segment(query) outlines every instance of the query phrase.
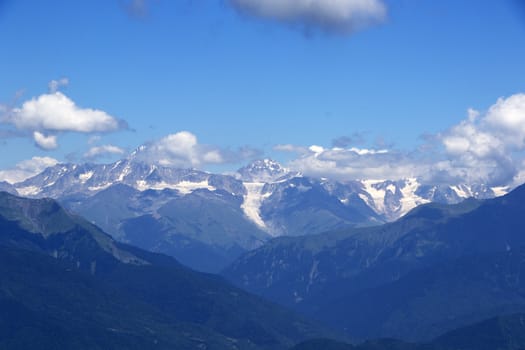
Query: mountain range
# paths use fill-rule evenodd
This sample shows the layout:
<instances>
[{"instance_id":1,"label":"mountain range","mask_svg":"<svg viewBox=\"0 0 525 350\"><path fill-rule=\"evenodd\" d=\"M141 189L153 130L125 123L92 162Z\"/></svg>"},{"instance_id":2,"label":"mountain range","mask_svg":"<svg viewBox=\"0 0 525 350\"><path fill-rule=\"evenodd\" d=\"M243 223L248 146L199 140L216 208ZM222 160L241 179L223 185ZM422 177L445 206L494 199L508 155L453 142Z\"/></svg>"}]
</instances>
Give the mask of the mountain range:
<instances>
[{"instance_id":1,"label":"mountain range","mask_svg":"<svg viewBox=\"0 0 525 350\"><path fill-rule=\"evenodd\" d=\"M0 191L0 334L0 348L9 350L35 348L47 350L63 348L90 349L228 349L249 350L267 349L382 350L522 350L525 345L525 314L513 313L523 307L518 298L524 291L520 278L525 252L509 249L489 248L482 244L484 254L453 260L449 267L438 263L432 270L418 269L399 285L388 285L384 294L380 288L368 290L369 298L357 296L356 304L363 303L360 310L353 310L365 323L376 315L370 303L396 305L400 299L406 313L413 312L413 296L426 313L418 322L429 320L443 305L434 305L436 298L426 298L425 294L442 294L442 283L447 283L451 305L444 312L463 312L474 304L486 314L505 311L500 308L486 309L494 299L511 306L506 314L463 326L435 336L429 341L417 343L391 339L369 339L357 345L346 343L344 338L271 303L231 286L219 277L190 270L168 256L152 253L118 242L89 222L65 210L53 199L25 199ZM472 202L465 206L437 208L443 223L468 215L494 213L487 221L492 221L504 212L510 212L511 216L523 210L515 204L522 201L525 190L521 188L498 201ZM428 205L408 215L437 220L436 212L429 215ZM461 293L473 300L465 307L455 302ZM518 243L510 238L517 234L503 234L507 245ZM411 280L415 291L407 289L406 280ZM449 317L448 321L452 326L457 322ZM352 326L361 331L357 322ZM514 225L509 223L502 232Z\"/></svg>"},{"instance_id":2,"label":"mountain range","mask_svg":"<svg viewBox=\"0 0 525 350\"><path fill-rule=\"evenodd\" d=\"M168 256L151 253L118 242L89 222L64 210L58 203L50 199L26 199L0 191L0 348L5 349L208 349L285 349L316 334L320 336L330 335L317 326L286 310L236 288L217 276L192 271Z\"/></svg>"},{"instance_id":3,"label":"mountain range","mask_svg":"<svg viewBox=\"0 0 525 350\"><path fill-rule=\"evenodd\" d=\"M218 272L244 253L259 247L273 237L307 235L349 227L372 226L395 220L417 205L430 202L457 203L469 197L488 198L505 193L503 189L479 185L433 186L420 184L417 179L391 180L369 180L341 182L304 176L299 172L285 168L275 161L267 159L256 161L229 175L208 173L192 169L178 169L145 162L143 146L124 159L111 164L59 164L46 169L38 175L16 184L0 183L0 189L30 198L54 198L67 208L99 226L119 241L173 256L186 265L205 272Z\"/></svg>"},{"instance_id":4,"label":"mountain range","mask_svg":"<svg viewBox=\"0 0 525 350\"><path fill-rule=\"evenodd\" d=\"M473 199L454 205L432 203L417 207L396 222L374 227L342 229L317 235L276 238L260 248L245 254L224 271L223 275L239 286L306 314L342 331L356 339L391 337L411 341L429 340L447 331L502 314L525 311L525 280L522 274L525 261L525 226L522 215L525 210L525 186L521 186L504 196L483 201Z\"/></svg>"}]
</instances>

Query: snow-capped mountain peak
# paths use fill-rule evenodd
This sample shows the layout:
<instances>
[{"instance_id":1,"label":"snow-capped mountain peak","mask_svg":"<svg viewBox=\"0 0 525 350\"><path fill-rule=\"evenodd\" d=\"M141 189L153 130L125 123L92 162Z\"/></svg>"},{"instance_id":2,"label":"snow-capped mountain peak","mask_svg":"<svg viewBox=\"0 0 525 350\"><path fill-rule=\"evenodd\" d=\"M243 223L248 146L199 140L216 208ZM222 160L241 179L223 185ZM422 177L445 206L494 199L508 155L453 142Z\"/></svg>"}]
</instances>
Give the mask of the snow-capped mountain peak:
<instances>
[{"instance_id":1,"label":"snow-capped mountain peak","mask_svg":"<svg viewBox=\"0 0 525 350\"><path fill-rule=\"evenodd\" d=\"M380 181L368 180L362 180L363 192L359 194L360 198L377 213L384 216L388 220L394 220L405 214L416 206L430 202L429 198L423 198L418 192L421 185L416 178L409 178L404 180L392 181L384 180Z\"/></svg>"},{"instance_id":2,"label":"snow-capped mountain peak","mask_svg":"<svg viewBox=\"0 0 525 350\"><path fill-rule=\"evenodd\" d=\"M123 184L141 191L150 190L162 190L167 189L176 190L183 195L201 189L206 189L210 191L214 191L219 188L236 195L243 195L245 191L241 182L232 178L189 169L177 169L124 159L111 164L85 164L79 165L61 164L48 168L38 175L15 185L18 193L25 196L40 197L46 196L56 198L74 194L81 194L89 196L117 184Z\"/></svg>"},{"instance_id":3,"label":"snow-capped mountain peak","mask_svg":"<svg viewBox=\"0 0 525 350\"><path fill-rule=\"evenodd\" d=\"M136 148L133 152L131 152L127 159L131 161L136 161L139 159L140 155L144 154L148 148L148 146L144 145L140 145L140 146Z\"/></svg>"},{"instance_id":4,"label":"snow-capped mountain peak","mask_svg":"<svg viewBox=\"0 0 525 350\"><path fill-rule=\"evenodd\" d=\"M260 159L262 160L257 160L238 170L237 172L242 180L246 182L254 182L269 183L281 180L292 177L299 174L295 172L292 172L288 169L284 167L279 163L273 160L269 159Z\"/></svg>"},{"instance_id":5,"label":"snow-capped mountain peak","mask_svg":"<svg viewBox=\"0 0 525 350\"><path fill-rule=\"evenodd\" d=\"M115 185L125 185L140 191L165 191L175 198L181 198L196 191L217 197L228 194L245 216L260 229L272 235L287 234L285 220L301 216L305 220L311 218L314 212L321 216L321 223L328 218L337 224L358 223L365 224L396 220L418 205L430 202L454 204L470 197L482 199L506 194L508 188L493 188L480 184L435 185L422 183L414 178L395 180L352 180L343 182L322 178L309 178L288 169L272 159L258 160L240 169L234 176L213 174L193 169L180 169L141 161L139 155L145 148L136 149L137 154L110 164L58 164L48 168L36 176L11 186L0 184L0 190L10 190L24 196L62 198L68 197L88 198ZM312 221L313 231L317 223ZM322 226L319 230L331 228Z\"/></svg>"}]
</instances>

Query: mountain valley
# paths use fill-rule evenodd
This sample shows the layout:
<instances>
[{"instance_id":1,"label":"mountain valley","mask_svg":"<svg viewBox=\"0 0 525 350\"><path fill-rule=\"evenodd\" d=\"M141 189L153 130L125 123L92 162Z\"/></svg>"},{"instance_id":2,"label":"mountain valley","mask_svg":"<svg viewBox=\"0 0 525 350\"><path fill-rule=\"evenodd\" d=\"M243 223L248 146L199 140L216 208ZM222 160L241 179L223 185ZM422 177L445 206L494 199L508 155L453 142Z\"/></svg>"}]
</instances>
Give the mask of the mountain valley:
<instances>
[{"instance_id":1,"label":"mountain valley","mask_svg":"<svg viewBox=\"0 0 525 350\"><path fill-rule=\"evenodd\" d=\"M46 169L40 174L19 183L2 185L7 191L32 198L53 198L69 209L85 217L120 241L175 257L188 266L207 272L218 272L244 253L260 246L274 237L307 235L351 227L374 226L397 219L418 205L431 202L444 203L458 203L467 198L489 198L502 194L501 189L492 189L481 185L433 186L420 184L416 179L377 181L370 180L341 182L307 177L298 172L284 168L277 162L267 159L256 161L230 175L213 174L191 169L178 169L146 163L141 155L145 150L144 146L135 151L130 157L111 164L59 164ZM207 259L194 258L198 255Z\"/></svg>"},{"instance_id":2,"label":"mountain valley","mask_svg":"<svg viewBox=\"0 0 525 350\"><path fill-rule=\"evenodd\" d=\"M521 186L505 196L485 201L470 200L454 205L429 204L418 207L396 222L376 227L343 229L318 235L278 238L243 256L226 269L223 274L237 285L338 328L354 338L363 339L390 337L414 341L428 340L447 331L494 316L525 310L525 289L522 276L522 266L525 261L525 239L521 215L525 201L525 187Z\"/></svg>"}]
</instances>

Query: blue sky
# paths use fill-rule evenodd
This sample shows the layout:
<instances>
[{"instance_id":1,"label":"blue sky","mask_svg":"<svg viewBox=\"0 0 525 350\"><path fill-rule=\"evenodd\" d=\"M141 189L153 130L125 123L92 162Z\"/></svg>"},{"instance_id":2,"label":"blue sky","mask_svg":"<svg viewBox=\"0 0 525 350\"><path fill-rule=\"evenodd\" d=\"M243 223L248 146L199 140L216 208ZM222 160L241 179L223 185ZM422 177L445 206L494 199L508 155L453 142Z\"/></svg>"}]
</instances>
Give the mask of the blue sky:
<instances>
[{"instance_id":1,"label":"blue sky","mask_svg":"<svg viewBox=\"0 0 525 350\"><path fill-rule=\"evenodd\" d=\"M414 0L341 0L312 0L316 8L301 7L307 0L282 0L287 9L271 4L276 0L122 0L58 1L0 0L0 37L2 56L0 63L0 153L0 178L8 179L6 170L19 170L21 161L30 173L32 157L75 162L93 161L108 162L124 156L140 145L147 144L157 151L150 157L173 166L188 166L217 171L231 170L255 157L269 156L313 175L332 175L338 178L424 176L435 181L446 173L449 181L481 174L483 179L499 186L522 180L522 134L507 136L522 125L522 94L525 90L525 44L525 9L519 0L452 1ZM60 124L54 114L73 119ZM479 111L476 118L469 119L469 108ZM52 110L73 103L73 110ZM63 97L46 100L37 100L46 95ZM28 101L38 110L29 113ZM88 113L98 110L100 119ZM441 162L438 169L429 165ZM428 164L423 170L416 164Z\"/></svg>"}]
</instances>

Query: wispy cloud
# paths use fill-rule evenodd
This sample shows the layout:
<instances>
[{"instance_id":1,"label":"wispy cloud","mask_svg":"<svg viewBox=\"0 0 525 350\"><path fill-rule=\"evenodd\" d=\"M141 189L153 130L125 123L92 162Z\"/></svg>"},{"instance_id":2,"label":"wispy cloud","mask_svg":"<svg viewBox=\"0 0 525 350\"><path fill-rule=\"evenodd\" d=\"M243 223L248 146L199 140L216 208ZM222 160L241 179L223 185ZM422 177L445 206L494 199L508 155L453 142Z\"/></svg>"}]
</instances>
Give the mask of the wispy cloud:
<instances>
[{"instance_id":1,"label":"wispy cloud","mask_svg":"<svg viewBox=\"0 0 525 350\"><path fill-rule=\"evenodd\" d=\"M152 4L159 0L120 0L121 4L123 8L127 14L134 18L141 19L148 17Z\"/></svg>"},{"instance_id":2,"label":"wispy cloud","mask_svg":"<svg viewBox=\"0 0 525 350\"><path fill-rule=\"evenodd\" d=\"M305 147L286 145L279 145L274 150L298 153L298 157L291 161L288 166L293 169L298 170L308 175L316 177L326 177L339 180L364 179L396 179L416 176L420 171L415 161L408 155L398 151L393 150L360 148L353 147L349 148L344 148L336 147L326 148L316 145Z\"/></svg>"},{"instance_id":3,"label":"wispy cloud","mask_svg":"<svg viewBox=\"0 0 525 350\"><path fill-rule=\"evenodd\" d=\"M117 146L111 145L102 145L100 146L94 146L89 149L85 154L84 152L84 158L90 159L90 160L108 157L116 155L121 156L125 154L125 150Z\"/></svg>"},{"instance_id":4,"label":"wispy cloud","mask_svg":"<svg viewBox=\"0 0 525 350\"><path fill-rule=\"evenodd\" d=\"M295 26L307 32L318 31L346 35L368 26L382 22L386 18L387 12L386 5L380 0L229 0L230 4L241 13L290 25Z\"/></svg>"},{"instance_id":5,"label":"wispy cloud","mask_svg":"<svg viewBox=\"0 0 525 350\"><path fill-rule=\"evenodd\" d=\"M342 136L335 139L332 142L333 147L337 147L344 148L351 146L360 146L364 144L366 140L364 133L357 132L347 136Z\"/></svg>"},{"instance_id":6,"label":"wispy cloud","mask_svg":"<svg viewBox=\"0 0 525 350\"><path fill-rule=\"evenodd\" d=\"M10 169L4 170L0 170L0 181L4 181L8 182L12 184L22 181L30 177L34 176L38 174L48 167L55 165L59 162L56 159L48 157L32 157L31 159L22 161L16 164L16 166Z\"/></svg>"},{"instance_id":7,"label":"wispy cloud","mask_svg":"<svg viewBox=\"0 0 525 350\"><path fill-rule=\"evenodd\" d=\"M58 91L59 89L60 88L68 85L69 83L69 79L64 77L58 80L51 80L48 84L49 91L50 93L54 93Z\"/></svg>"},{"instance_id":8,"label":"wispy cloud","mask_svg":"<svg viewBox=\"0 0 525 350\"><path fill-rule=\"evenodd\" d=\"M146 0L132 0L127 2L126 6L127 12L134 16L141 17L142 17L146 16L148 11L147 2Z\"/></svg>"}]
</instances>

